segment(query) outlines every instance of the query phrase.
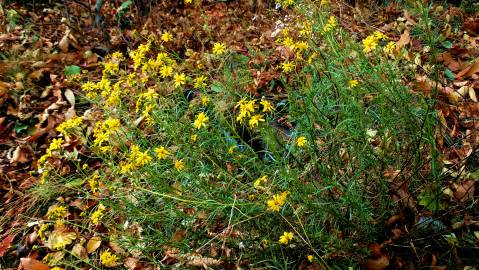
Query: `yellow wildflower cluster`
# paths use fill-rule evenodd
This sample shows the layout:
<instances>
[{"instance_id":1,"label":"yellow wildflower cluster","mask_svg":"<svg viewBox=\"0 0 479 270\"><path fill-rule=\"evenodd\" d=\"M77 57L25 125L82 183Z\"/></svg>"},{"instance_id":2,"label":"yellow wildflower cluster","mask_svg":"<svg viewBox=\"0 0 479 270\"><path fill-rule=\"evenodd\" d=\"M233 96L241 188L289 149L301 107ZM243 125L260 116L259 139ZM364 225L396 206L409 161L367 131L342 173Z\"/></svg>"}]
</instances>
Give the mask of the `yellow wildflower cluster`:
<instances>
[{"instance_id":1,"label":"yellow wildflower cluster","mask_svg":"<svg viewBox=\"0 0 479 270\"><path fill-rule=\"evenodd\" d=\"M134 65L134 69L136 69L141 66L144 62L146 58L146 54L150 51L151 45L150 41L146 44L142 44L135 50L130 53L130 57L133 61Z\"/></svg>"},{"instance_id":2,"label":"yellow wildflower cluster","mask_svg":"<svg viewBox=\"0 0 479 270\"><path fill-rule=\"evenodd\" d=\"M90 189L91 192L94 193L96 192L98 187L99 187L99 174L96 170L95 173L89 178L88 182Z\"/></svg>"},{"instance_id":3,"label":"yellow wildflower cluster","mask_svg":"<svg viewBox=\"0 0 479 270\"><path fill-rule=\"evenodd\" d=\"M141 151L140 150L139 146L135 145L132 145L131 148L129 155L126 161L121 166L121 172L122 174L126 174L131 172L144 166L149 164L152 160L152 158L149 154L149 150Z\"/></svg>"},{"instance_id":4,"label":"yellow wildflower cluster","mask_svg":"<svg viewBox=\"0 0 479 270\"><path fill-rule=\"evenodd\" d=\"M334 17L333 15L329 17L328 22L324 25L323 29L324 33L326 33L333 30L338 24L335 15Z\"/></svg>"},{"instance_id":5,"label":"yellow wildflower cluster","mask_svg":"<svg viewBox=\"0 0 479 270\"><path fill-rule=\"evenodd\" d=\"M286 245L292 240L294 236L293 232L284 232L282 236L281 235L278 241L280 243Z\"/></svg>"},{"instance_id":6,"label":"yellow wildflower cluster","mask_svg":"<svg viewBox=\"0 0 479 270\"><path fill-rule=\"evenodd\" d=\"M288 74L289 73L295 69L295 64L292 62L285 62L283 63L282 63L281 67L284 73Z\"/></svg>"},{"instance_id":7,"label":"yellow wildflower cluster","mask_svg":"<svg viewBox=\"0 0 479 270\"><path fill-rule=\"evenodd\" d=\"M101 264L106 267L112 267L117 266L118 262L119 259L117 255L111 253L110 251L106 250L101 253L100 258Z\"/></svg>"},{"instance_id":8,"label":"yellow wildflower cluster","mask_svg":"<svg viewBox=\"0 0 479 270\"><path fill-rule=\"evenodd\" d=\"M141 114L145 119L147 123L153 123L153 119L151 115L152 110L158 106L157 100L159 96L156 92L154 88L148 88L147 92L139 94L136 103L136 109L135 109L137 113L141 110Z\"/></svg>"},{"instance_id":9,"label":"yellow wildflower cluster","mask_svg":"<svg viewBox=\"0 0 479 270\"><path fill-rule=\"evenodd\" d=\"M236 103L235 108L239 108L239 113L236 119L238 122L243 123L245 119L249 118L248 124L251 128L258 127L260 122L264 122L265 121L263 113L268 113L273 112L274 108L270 102L263 98L259 102L262 106L261 113L256 113L256 108L257 110L258 106L257 102L259 101L255 99L251 100L247 100L245 97Z\"/></svg>"},{"instance_id":10,"label":"yellow wildflower cluster","mask_svg":"<svg viewBox=\"0 0 479 270\"><path fill-rule=\"evenodd\" d=\"M382 33L378 31L375 31L374 33L367 37L362 41L363 45L363 52L366 53L370 52L376 49L376 48L379 44L380 41L385 40L383 41L388 40L388 37Z\"/></svg>"},{"instance_id":11,"label":"yellow wildflower cluster","mask_svg":"<svg viewBox=\"0 0 479 270\"><path fill-rule=\"evenodd\" d=\"M51 141L51 142L48 149L47 149L45 154L41 156L39 160L37 162L37 166L41 168L45 164L48 159L48 158L52 157L54 152L60 150L61 150L63 142L64 142L63 138L56 138Z\"/></svg>"},{"instance_id":12,"label":"yellow wildflower cluster","mask_svg":"<svg viewBox=\"0 0 479 270\"><path fill-rule=\"evenodd\" d=\"M267 199L266 205L267 203L268 210L275 212L279 212L280 208L285 204L287 196L288 196L289 192L285 191L287 192L281 192L283 193L273 195L272 199L268 200Z\"/></svg>"},{"instance_id":13,"label":"yellow wildflower cluster","mask_svg":"<svg viewBox=\"0 0 479 270\"><path fill-rule=\"evenodd\" d=\"M75 116L61 123L56 129L59 132L64 136L67 137L77 128L83 123L83 117L79 117Z\"/></svg>"},{"instance_id":14,"label":"yellow wildflower cluster","mask_svg":"<svg viewBox=\"0 0 479 270\"><path fill-rule=\"evenodd\" d=\"M121 126L120 119L109 118L102 122L97 122L97 123L93 131L95 137L94 142L93 141L94 146L99 147L102 152L104 152L108 151L109 147L110 146L103 146L104 143L109 141L112 134L113 134L119 130Z\"/></svg>"},{"instance_id":15,"label":"yellow wildflower cluster","mask_svg":"<svg viewBox=\"0 0 479 270\"><path fill-rule=\"evenodd\" d=\"M46 217L50 220L56 220L65 218L68 214L68 210L63 206L59 206L55 205L51 207L50 207L46 215Z\"/></svg>"},{"instance_id":16,"label":"yellow wildflower cluster","mask_svg":"<svg viewBox=\"0 0 479 270\"><path fill-rule=\"evenodd\" d=\"M102 204L100 203L95 211L91 214L90 219L93 225L97 225L101 222L100 221L104 214L104 212L106 209L106 207Z\"/></svg>"}]
</instances>

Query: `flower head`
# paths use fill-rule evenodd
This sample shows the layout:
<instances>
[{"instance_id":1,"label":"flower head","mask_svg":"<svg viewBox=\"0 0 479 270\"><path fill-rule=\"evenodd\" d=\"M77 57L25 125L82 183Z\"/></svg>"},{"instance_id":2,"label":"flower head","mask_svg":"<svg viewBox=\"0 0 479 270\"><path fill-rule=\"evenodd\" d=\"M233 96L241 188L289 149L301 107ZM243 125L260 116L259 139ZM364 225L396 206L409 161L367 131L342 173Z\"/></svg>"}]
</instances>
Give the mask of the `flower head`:
<instances>
[{"instance_id":1,"label":"flower head","mask_svg":"<svg viewBox=\"0 0 479 270\"><path fill-rule=\"evenodd\" d=\"M262 112L272 112L274 109L271 103L263 98L264 99L261 99L260 103L263 107Z\"/></svg>"},{"instance_id":2,"label":"flower head","mask_svg":"<svg viewBox=\"0 0 479 270\"><path fill-rule=\"evenodd\" d=\"M171 41L173 38L172 34L170 32L166 31L161 35L161 37L162 41L167 42Z\"/></svg>"},{"instance_id":3,"label":"flower head","mask_svg":"<svg viewBox=\"0 0 479 270\"><path fill-rule=\"evenodd\" d=\"M253 116L252 116L249 121L249 126L252 128L257 127L259 124L259 122L265 122L265 120L261 114L257 114Z\"/></svg>"},{"instance_id":4,"label":"flower head","mask_svg":"<svg viewBox=\"0 0 479 270\"><path fill-rule=\"evenodd\" d=\"M282 236L280 236L279 241L279 243L286 245L292 240L294 235L293 232L284 232Z\"/></svg>"},{"instance_id":5,"label":"flower head","mask_svg":"<svg viewBox=\"0 0 479 270\"><path fill-rule=\"evenodd\" d=\"M266 203L268 207L268 210L275 212L279 212L280 208L285 204L287 196L290 193L288 192L283 192L279 194L273 195L273 198L267 201Z\"/></svg>"},{"instance_id":6,"label":"flower head","mask_svg":"<svg viewBox=\"0 0 479 270\"><path fill-rule=\"evenodd\" d=\"M296 145L299 147L303 147L307 144L307 140L305 136L299 136L296 140Z\"/></svg>"},{"instance_id":7,"label":"flower head","mask_svg":"<svg viewBox=\"0 0 479 270\"><path fill-rule=\"evenodd\" d=\"M108 251L103 251L100 256L100 260L102 265L106 267L111 267L116 266L119 259L116 255L107 250Z\"/></svg>"},{"instance_id":8,"label":"flower head","mask_svg":"<svg viewBox=\"0 0 479 270\"><path fill-rule=\"evenodd\" d=\"M348 86L351 88L353 88L359 85L359 84L358 80L354 79L352 81L351 79L348 83Z\"/></svg>"},{"instance_id":9,"label":"flower head","mask_svg":"<svg viewBox=\"0 0 479 270\"><path fill-rule=\"evenodd\" d=\"M213 48L212 50L213 54L218 55L223 55L226 50L226 45L222 43L217 43L219 42L215 43L214 42Z\"/></svg>"},{"instance_id":10,"label":"flower head","mask_svg":"<svg viewBox=\"0 0 479 270\"><path fill-rule=\"evenodd\" d=\"M184 164L182 160L175 160L175 164L174 165L177 171L180 171L184 169Z\"/></svg>"},{"instance_id":11,"label":"flower head","mask_svg":"<svg viewBox=\"0 0 479 270\"><path fill-rule=\"evenodd\" d=\"M209 118L204 112L200 112L197 116L194 122L194 127L198 129L205 127L206 129L206 126L209 120Z\"/></svg>"},{"instance_id":12,"label":"flower head","mask_svg":"<svg viewBox=\"0 0 479 270\"><path fill-rule=\"evenodd\" d=\"M286 63L282 63L281 67L283 71L283 72L288 73L289 73L294 70L295 66L296 65L292 62L284 62Z\"/></svg>"},{"instance_id":13,"label":"flower head","mask_svg":"<svg viewBox=\"0 0 479 270\"><path fill-rule=\"evenodd\" d=\"M179 73L181 74L176 73L174 76L174 85L176 88L180 87L186 83L186 75L183 73Z\"/></svg>"},{"instance_id":14,"label":"flower head","mask_svg":"<svg viewBox=\"0 0 479 270\"><path fill-rule=\"evenodd\" d=\"M194 80L194 88L199 89L204 89L206 86L206 77L203 75L202 75L198 77Z\"/></svg>"},{"instance_id":15,"label":"flower head","mask_svg":"<svg viewBox=\"0 0 479 270\"><path fill-rule=\"evenodd\" d=\"M163 159L164 159L170 154L168 150L164 149L166 148L162 146L158 148L155 148L154 151L156 152L158 159L162 160Z\"/></svg>"}]
</instances>

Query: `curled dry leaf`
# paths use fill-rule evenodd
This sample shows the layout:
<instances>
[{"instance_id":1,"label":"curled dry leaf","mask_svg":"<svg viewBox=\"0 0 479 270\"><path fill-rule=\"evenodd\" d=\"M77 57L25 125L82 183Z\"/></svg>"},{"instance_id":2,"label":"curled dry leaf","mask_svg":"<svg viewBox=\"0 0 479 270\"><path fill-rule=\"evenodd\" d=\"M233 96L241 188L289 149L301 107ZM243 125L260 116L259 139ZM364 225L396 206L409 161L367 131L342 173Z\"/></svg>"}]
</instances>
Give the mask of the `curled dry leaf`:
<instances>
[{"instance_id":1,"label":"curled dry leaf","mask_svg":"<svg viewBox=\"0 0 479 270\"><path fill-rule=\"evenodd\" d=\"M4 238L0 244L0 257L3 257L7 251L9 249L14 238L14 235L8 235L8 236Z\"/></svg>"},{"instance_id":2,"label":"curled dry leaf","mask_svg":"<svg viewBox=\"0 0 479 270\"><path fill-rule=\"evenodd\" d=\"M100 247L101 243L101 238L99 236L95 236L88 240L86 248L87 253L91 253L94 252Z\"/></svg>"},{"instance_id":3,"label":"curled dry leaf","mask_svg":"<svg viewBox=\"0 0 479 270\"><path fill-rule=\"evenodd\" d=\"M456 190L453 194L454 198L460 202L465 202L473 198L474 194L474 189L475 181L473 180L467 180L456 188Z\"/></svg>"},{"instance_id":4,"label":"curled dry leaf","mask_svg":"<svg viewBox=\"0 0 479 270\"><path fill-rule=\"evenodd\" d=\"M48 265L41 262L35 259L29 258L21 258L20 261L20 265L19 269L28 270L49 270L51 269Z\"/></svg>"}]
</instances>

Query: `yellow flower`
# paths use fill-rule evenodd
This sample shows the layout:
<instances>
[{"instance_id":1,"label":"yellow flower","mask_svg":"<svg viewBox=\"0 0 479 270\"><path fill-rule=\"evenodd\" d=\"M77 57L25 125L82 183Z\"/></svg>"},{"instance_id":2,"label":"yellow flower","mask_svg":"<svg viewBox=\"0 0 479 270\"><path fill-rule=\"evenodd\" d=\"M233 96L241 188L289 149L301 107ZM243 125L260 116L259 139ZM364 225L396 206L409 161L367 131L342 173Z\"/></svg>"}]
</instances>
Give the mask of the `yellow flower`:
<instances>
[{"instance_id":1,"label":"yellow flower","mask_svg":"<svg viewBox=\"0 0 479 270\"><path fill-rule=\"evenodd\" d=\"M294 235L293 232L284 232L282 236L280 236L279 243L286 245L292 240Z\"/></svg>"},{"instance_id":2,"label":"yellow flower","mask_svg":"<svg viewBox=\"0 0 479 270\"><path fill-rule=\"evenodd\" d=\"M384 48L384 52L388 54L392 53L396 47L396 43L392 41L388 42L386 46Z\"/></svg>"},{"instance_id":3,"label":"yellow flower","mask_svg":"<svg viewBox=\"0 0 479 270\"><path fill-rule=\"evenodd\" d=\"M206 86L206 77L204 75L200 75L202 76L197 77L194 82L194 88L199 89L204 89Z\"/></svg>"},{"instance_id":4,"label":"yellow flower","mask_svg":"<svg viewBox=\"0 0 479 270\"><path fill-rule=\"evenodd\" d=\"M257 127L259 124L259 122L265 122L265 120L262 115L258 114L253 116L252 116L249 121L249 126L252 128Z\"/></svg>"},{"instance_id":5,"label":"yellow flower","mask_svg":"<svg viewBox=\"0 0 479 270\"><path fill-rule=\"evenodd\" d=\"M177 171L180 171L184 169L184 164L182 160L175 160L175 164L174 165Z\"/></svg>"},{"instance_id":6,"label":"yellow flower","mask_svg":"<svg viewBox=\"0 0 479 270\"><path fill-rule=\"evenodd\" d=\"M45 233L48 229L50 226L50 224L49 223L45 223L41 225L38 231L38 236L43 240L44 240L45 234Z\"/></svg>"},{"instance_id":7,"label":"yellow flower","mask_svg":"<svg viewBox=\"0 0 479 270\"><path fill-rule=\"evenodd\" d=\"M100 203L96 211L93 212L90 218L92 222L92 224L97 225L99 224L100 220L103 215L104 210L106 209L104 205Z\"/></svg>"},{"instance_id":8,"label":"yellow flower","mask_svg":"<svg viewBox=\"0 0 479 270\"><path fill-rule=\"evenodd\" d=\"M192 142L196 142L198 138L198 135L197 134L193 134L193 136L192 134L190 138Z\"/></svg>"},{"instance_id":9,"label":"yellow flower","mask_svg":"<svg viewBox=\"0 0 479 270\"><path fill-rule=\"evenodd\" d=\"M139 152L137 155L137 159L136 157L135 164L138 166L144 166L151 162L152 159L150 155L149 157L148 150L144 151L146 152Z\"/></svg>"},{"instance_id":10,"label":"yellow flower","mask_svg":"<svg viewBox=\"0 0 479 270\"><path fill-rule=\"evenodd\" d=\"M80 126L81 125L83 121L83 117L79 117L75 116L75 117L68 119L70 120L65 121L59 125L56 129L58 131L65 136L66 136L70 135L73 129Z\"/></svg>"},{"instance_id":11,"label":"yellow flower","mask_svg":"<svg viewBox=\"0 0 479 270\"><path fill-rule=\"evenodd\" d=\"M61 149L62 145L64 141L62 138L57 138L59 139L53 139L50 145L49 146L48 150L52 151Z\"/></svg>"},{"instance_id":12,"label":"yellow flower","mask_svg":"<svg viewBox=\"0 0 479 270\"><path fill-rule=\"evenodd\" d=\"M307 141L306 137L302 136L298 137L296 140L296 144L300 147L304 147L307 143Z\"/></svg>"},{"instance_id":13,"label":"yellow flower","mask_svg":"<svg viewBox=\"0 0 479 270\"><path fill-rule=\"evenodd\" d=\"M274 110L272 104L268 101L263 98L262 98L260 102L260 103L263 107L262 112L272 112Z\"/></svg>"},{"instance_id":14,"label":"yellow flower","mask_svg":"<svg viewBox=\"0 0 479 270\"><path fill-rule=\"evenodd\" d=\"M47 218L51 220L56 220L64 218L68 215L68 211L66 207L62 206L51 206L46 215Z\"/></svg>"},{"instance_id":15,"label":"yellow flower","mask_svg":"<svg viewBox=\"0 0 479 270\"><path fill-rule=\"evenodd\" d=\"M359 85L359 84L358 80L352 79L354 80L350 80L348 83L349 87L352 88L353 88Z\"/></svg>"},{"instance_id":16,"label":"yellow flower","mask_svg":"<svg viewBox=\"0 0 479 270\"><path fill-rule=\"evenodd\" d=\"M301 42L297 42L294 47L295 47L296 50L300 52L307 50L309 47L309 46L306 42L302 41Z\"/></svg>"},{"instance_id":17,"label":"yellow flower","mask_svg":"<svg viewBox=\"0 0 479 270\"><path fill-rule=\"evenodd\" d=\"M313 262L314 258L314 256L312 255L308 255L307 258L309 262Z\"/></svg>"},{"instance_id":18,"label":"yellow flower","mask_svg":"<svg viewBox=\"0 0 479 270\"><path fill-rule=\"evenodd\" d=\"M382 40L386 40L389 38L381 32L377 31L376 30L373 34L374 36L378 41Z\"/></svg>"},{"instance_id":19,"label":"yellow flower","mask_svg":"<svg viewBox=\"0 0 479 270\"><path fill-rule=\"evenodd\" d=\"M323 28L323 30L325 33L330 31L336 27L337 25L336 17L334 16L330 16L327 23Z\"/></svg>"},{"instance_id":20,"label":"yellow flower","mask_svg":"<svg viewBox=\"0 0 479 270\"><path fill-rule=\"evenodd\" d=\"M162 78L166 78L172 76L173 72L173 70L172 66L165 65L160 68L160 74Z\"/></svg>"},{"instance_id":21,"label":"yellow flower","mask_svg":"<svg viewBox=\"0 0 479 270\"><path fill-rule=\"evenodd\" d=\"M172 34L170 32L166 31L161 35L161 37L162 41L167 42L171 41L173 38Z\"/></svg>"},{"instance_id":22,"label":"yellow flower","mask_svg":"<svg viewBox=\"0 0 479 270\"><path fill-rule=\"evenodd\" d=\"M116 266L119 259L116 255L107 250L108 251L103 251L100 256L101 264L106 267L112 267Z\"/></svg>"},{"instance_id":23,"label":"yellow flower","mask_svg":"<svg viewBox=\"0 0 479 270\"><path fill-rule=\"evenodd\" d=\"M268 207L268 210L275 212L279 212L280 208L285 204L287 196L290 193L288 192L283 192L279 194L273 195L273 198L267 201L266 203Z\"/></svg>"},{"instance_id":24,"label":"yellow flower","mask_svg":"<svg viewBox=\"0 0 479 270\"><path fill-rule=\"evenodd\" d=\"M191 4L192 2L192 0L184 0L184 3L187 4Z\"/></svg>"},{"instance_id":25,"label":"yellow flower","mask_svg":"<svg viewBox=\"0 0 479 270\"><path fill-rule=\"evenodd\" d=\"M208 96L204 95L202 95L201 100L202 105L205 106L208 104L209 100Z\"/></svg>"},{"instance_id":26,"label":"yellow flower","mask_svg":"<svg viewBox=\"0 0 479 270\"><path fill-rule=\"evenodd\" d=\"M212 50L213 54L218 55L223 55L226 50L226 45L222 43L217 43L219 42L215 43L214 42L213 48Z\"/></svg>"},{"instance_id":27,"label":"yellow flower","mask_svg":"<svg viewBox=\"0 0 479 270\"><path fill-rule=\"evenodd\" d=\"M194 127L198 129L201 129L199 128L203 127L207 128L206 127L207 124L209 119L204 112L202 112L198 114L195 121L194 122Z\"/></svg>"},{"instance_id":28,"label":"yellow flower","mask_svg":"<svg viewBox=\"0 0 479 270\"><path fill-rule=\"evenodd\" d=\"M155 153L156 151L157 156L160 160L164 159L170 154L169 151L166 150L165 147L162 146L158 148L155 148Z\"/></svg>"},{"instance_id":29,"label":"yellow flower","mask_svg":"<svg viewBox=\"0 0 479 270\"><path fill-rule=\"evenodd\" d=\"M284 62L286 63L282 63L281 67L283 71L283 72L288 73L289 73L294 70L295 66L296 65L292 62Z\"/></svg>"},{"instance_id":30,"label":"yellow flower","mask_svg":"<svg viewBox=\"0 0 479 270\"><path fill-rule=\"evenodd\" d=\"M178 88L179 87L180 87L186 83L186 76L184 73L178 74L177 72L174 76L174 86Z\"/></svg>"},{"instance_id":31,"label":"yellow flower","mask_svg":"<svg viewBox=\"0 0 479 270\"><path fill-rule=\"evenodd\" d=\"M99 185L99 176L98 172L95 172L92 176L88 181L89 186L92 193L95 193Z\"/></svg>"},{"instance_id":32,"label":"yellow flower","mask_svg":"<svg viewBox=\"0 0 479 270\"><path fill-rule=\"evenodd\" d=\"M266 183L268 179L268 177L269 176L265 175L261 177L256 180L253 185L255 189L258 189L261 185L261 183Z\"/></svg>"}]
</instances>

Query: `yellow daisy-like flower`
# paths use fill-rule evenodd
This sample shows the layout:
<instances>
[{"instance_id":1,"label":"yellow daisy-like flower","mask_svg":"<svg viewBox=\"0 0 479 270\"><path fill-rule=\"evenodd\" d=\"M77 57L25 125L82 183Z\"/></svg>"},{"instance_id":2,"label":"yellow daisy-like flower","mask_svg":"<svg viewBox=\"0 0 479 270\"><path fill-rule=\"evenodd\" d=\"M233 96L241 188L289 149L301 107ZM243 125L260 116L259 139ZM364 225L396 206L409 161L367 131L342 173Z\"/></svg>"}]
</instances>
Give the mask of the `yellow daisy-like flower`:
<instances>
[{"instance_id":1,"label":"yellow daisy-like flower","mask_svg":"<svg viewBox=\"0 0 479 270\"><path fill-rule=\"evenodd\" d=\"M186 84L186 75L183 73L179 73L181 74L176 73L174 76L174 85L176 88L180 87L185 84Z\"/></svg>"},{"instance_id":2,"label":"yellow daisy-like flower","mask_svg":"<svg viewBox=\"0 0 479 270\"><path fill-rule=\"evenodd\" d=\"M279 212L280 208L285 204L287 196L290 193L288 192L283 192L279 194L273 195L273 198L267 201L266 203L268 207L268 210L275 212Z\"/></svg>"},{"instance_id":3,"label":"yellow daisy-like flower","mask_svg":"<svg viewBox=\"0 0 479 270\"><path fill-rule=\"evenodd\" d=\"M386 54L390 54L394 51L396 47L396 43L392 41L388 42L386 46L383 48L385 49L383 49Z\"/></svg>"},{"instance_id":4,"label":"yellow daisy-like flower","mask_svg":"<svg viewBox=\"0 0 479 270\"><path fill-rule=\"evenodd\" d=\"M202 76L197 77L194 82L194 88L199 89L204 89L206 86L206 79L207 79L204 75L200 75Z\"/></svg>"},{"instance_id":5,"label":"yellow daisy-like flower","mask_svg":"<svg viewBox=\"0 0 479 270\"><path fill-rule=\"evenodd\" d=\"M262 112L269 113L267 112L272 112L274 109L271 103L263 98L262 98L260 102L260 103L263 107Z\"/></svg>"},{"instance_id":6,"label":"yellow daisy-like flower","mask_svg":"<svg viewBox=\"0 0 479 270\"><path fill-rule=\"evenodd\" d=\"M224 54L226 50L226 45L222 43L216 42L218 43L214 43L212 50L213 54L218 55L218 56Z\"/></svg>"},{"instance_id":7,"label":"yellow daisy-like flower","mask_svg":"<svg viewBox=\"0 0 479 270\"><path fill-rule=\"evenodd\" d=\"M146 152L139 152L137 155L135 162L136 165L142 167L140 166L144 166L150 163L152 159L150 155L148 154L148 150L144 151Z\"/></svg>"},{"instance_id":8,"label":"yellow daisy-like flower","mask_svg":"<svg viewBox=\"0 0 479 270\"><path fill-rule=\"evenodd\" d=\"M286 63L282 63L281 67L283 71L283 72L288 73L289 73L294 70L295 66L296 65L292 62L284 62Z\"/></svg>"},{"instance_id":9,"label":"yellow daisy-like flower","mask_svg":"<svg viewBox=\"0 0 479 270\"><path fill-rule=\"evenodd\" d=\"M162 146L158 148L155 148L154 151L155 151L158 158L159 159L161 160L164 159L170 154L168 150L164 149L166 148Z\"/></svg>"},{"instance_id":10,"label":"yellow daisy-like flower","mask_svg":"<svg viewBox=\"0 0 479 270\"><path fill-rule=\"evenodd\" d=\"M258 114L253 116L252 116L249 121L249 126L252 128L257 127L259 124L259 122L265 122L265 120L262 115Z\"/></svg>"},{"instance_id":11,"label":"yellow daisy-like flower","mask_svg":"<svg viewBox=\"0 0 479 270\"><path fill-rule=\"evenodd\" d=\"M296 145L299 147L303 147L307 144L307 140L305 136L301 136L297 138L296 141Z\"/></svg>"},{"instance_id":12,"label":"yellow daisy-like flower","mask_svg":"<svg viewBox=\"0 0 479 270\"><path fill-rule=\"evenodd\" d=\"M177 171L180 171L184 169L184 164L182 160L175 160L175 164L174 165Z\"/></svg>"},{"instance_id":13,"label":"yellow daisy-like flower","mask_svg":"<svg viewBox=\"0 0 479 270\"><path fill-rule=\"evenodd\" d=\"M280 236L279 241L279 243L286 245L292 240L294 236L293 232L284 232L282 236Z\"/></svg>"},{"instance_id":14,"label":"yellow daisy-like flower","mask_svg":"<svg viewBox=\"0 0 479 270\"><path fill-rule=\"evenodd\" d=\"M308 255L307 258L309 262L313 262L314 258L314 256L312 255Z\"/></svg>"},{"instance_id":15,"label":"yellow daisy-like flower","mask_svg":"<svg viewBox=\"0 0 479 270\"><path fill-rule=\"evenodd\" d=\"M53 220L61 219L67 216L68 215L68 211L66 207L62 206L53 206L52 208L51 206L46 215L46 216L48 219Z\"/></svg>"},{"instance_id":16,"label":"yellow daisy-like flower","mask_svg":"<svg viewBox=\"0 0 479 270\"><path fill-rule=\"evenodd\" d=\"M204 112L200 112L197 116L194 122L194 127L198 129L205 127L206 128L209 118Z\"/></svg>"},{"instance_id":17,"label":"yellow daisy-like flower","mask_svg":"<svg viewBox=\"0 0 479 270\"><path fill-rule=\"evenodd\" d=\"M204 95L202 95L201 100L202 105L205 106L209 103L209 99L208 96Z\"/></svg>"},{"instance_id":18,"label":"yellow daisy-like flower","mask_svg":"<svg viewBox=\"0 0 479 270\"><path fill-rule=\"evenodd\" d=\"M167 31L165 31L161 36L162 41L167 42L168 42L172 41L173 37L171 33Z\"/></svg>"},{"instance_id":19,"label":"yellow daisy-like flower","mask_svg":"<svg viewBox=\"0 0 479 270\"><path fill-rule=\"evenodd\" d=\"M160 68L160 74L162 78L164 78L171 77L173 73L173 67L171 66L165 65Z\"/></svg>"},{"instance_id":20,"label":"yellow daisy-like flower","mask_svg":"<svg viewBox=\"0 0 479 270\"><path fill-rule=\"evenodd\" d=\"M352 79L354 80L350 80L348 83L348 86L351 88L353 88L359 85L359 84L358 80Z\"/></svg>"},{"instance_id":21,"label":"yellow daisy-like flower","mask_svg":"<svg viewBox=\"0 0 479 270\"><path fill-rule=\"evenodd\" d=\"M113 267L117 265L119 258L114 254L107 250L108 251L103 251L100 256L100 260L102 265L106 267Z\"/></svg>"},{"instance_id":22,"label":"yellow daisy-like flower","mask_svg":"<svg viewBox=\"0 0 479 270\"><path fill-rule=\"evenodd\" d=\"M96 211L92 213L92 214L90 218L92 222L92 224L97 225L99 224L101 217L102 219L103 213L106 208L103 204L100 203Z\"/></svg>"}]
</instances>

